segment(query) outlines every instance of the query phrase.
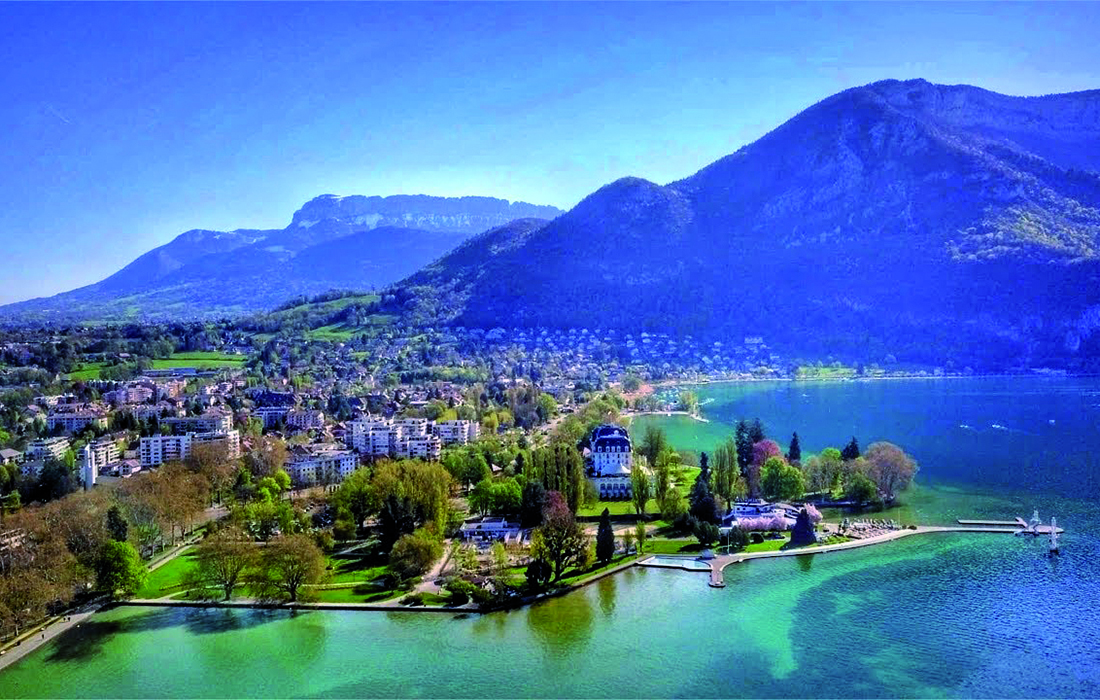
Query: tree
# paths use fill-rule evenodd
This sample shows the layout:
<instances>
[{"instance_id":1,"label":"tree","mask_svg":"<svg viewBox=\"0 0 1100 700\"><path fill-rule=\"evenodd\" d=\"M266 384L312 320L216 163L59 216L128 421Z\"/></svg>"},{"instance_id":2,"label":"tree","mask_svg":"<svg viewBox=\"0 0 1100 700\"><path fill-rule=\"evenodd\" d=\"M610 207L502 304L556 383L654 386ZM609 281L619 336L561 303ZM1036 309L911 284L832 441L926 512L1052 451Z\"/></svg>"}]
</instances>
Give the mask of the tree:
<instances>
[{"instance_id":1,"label":"tree","mask_svg":"<svg viewBox=\"0 0 1100 700\"><path fill-rule=\"evenodd\" d=\"M319 583L325 575L325 561L322 552L307 534L281 535L263 547L256 574L252 577L251 584L258 597L262 600L283 600L297 601L305 585Z\"/></svg>"},{"instance_id":2,"label":"tree","mask_svg":"<svg viewBox=\"0 0 1100 700\"><path fill-rule=\"evenodd\" d=\"M717 525L711 522L700 520L695 520L693 524L693 533L701 546L708 547L717 541L720 535Z\"/></svg>"},{"instance_id":3,"label":"tree","mask_svg":"<svg viewBox=\"0 0 1100 700\"><path fill-rule=\"evenodd\" d=\"M749 435L749 424L744 420L740 420L736 425L734 438L737 454L737 462L743 478L747 478L747 471L753 460L753 443Z\"/></svg>"},{"instance_id":4,"label":"tree","mask_svg":"<svg viewBox=\"0 0 1100 700\"><path fill-rule=\"evenodd\" d=\"M508 568L509 559L506 547L502 542L498 541L491 546L491 552L493 568L493 574L496 576L504 576Z\"/></svg>"},{"instance_id":5,"label":"tree","mask_svg":"<svg viewBox=\"0 0 1100 700\"><path fill-rule=\"evenodd\" d=\"M549 582L553 572L550 564L540 558L535 558L529 564L525 572L525 576L529 587L534 590L538 590L545 586Z\"/></svg>"},{"instance_id":6,"label":"tree","mask_svg":"<svg viewBox=\"0 0 1100 700\"><path fill-rule=\"evenodd\" d=\"M861 456L860 450L857 439L853 436L851 440L841 453L841 459L844 461L848 461L856 459Z\"/></svg>"},{"instance_id":7,"label":"tree","mask_svg":"<svg viewBox=\"0 0 1100 700\"><path fill-rule=\"evenodd\" d=\"M283 469L288 458L286 443L281 439L270 435L263 437L255 449L248 453L245 462L253 476L257 479L272 475L278 470Z\"/></svg>"},{"instance_id":8,"label":"tree","mask_svg":"<svg viewBox=\"0 0 1100 700\"><path fill-rule=\"evenodd\" d=\"M780 456L782 452L777 443L772 440L765 439L753 444L753 455L751 465L746 469L745 478L749 494L758 498L763 492L761 482L763 466L770 457Z\"/></svg>"},{"instance_id":9,"label":"tree","mask_svg":"<svg viewBox=\"0 0 1100 700\"><path fill-rule=\"evenodd\" d=\"M138 553L130 543L110 540L101 546L95 569L97 589L112 597L133 595L143 585L147 575L147 570Z\"/></svg>"},{"instance_id":10,"label":"tree","mask_svg":"<svg viewBox=\"0 0 1100 700\"><path fill-rule=\"evenodd\" d=\"M765 462L761 477L763 492L768 499L789 501L801 498L805 490L803 474L801 470L785 462L781 457L772 456Z\"/></svg>"},{"instance_id":11,"label":"tree","mask_svg":"<svg viewBox=\"0 0 1100 700\"><path fill-rule=\"evenodd\" d=\"M546 506L546 491L541 482L532 480L526 483L523 488L520 511L521 526L525 528L532 528L541 525L543 511Z\"/></svg>"},{"instance_id":12,"label":"tree","mask_svg":"<svg viewBox=\"0 0 1100 700\"><path fill-rule=\"evenodd\" d=\"M725 501L725 505L728 509L734 499L743 497L747 490L738 466L737 448L735 440L729 438L726 442L715 448L714 492Z\"/></svg>"},{"instance_id":13,"label":"tree","mask_svg":"<svg viewBox=\"0 0 1100 700\"><path fill-rule=\"evenodd\" d=\"M116 541L123 542L128 540L128 523L123 516L120 508L116 505L112 505L108 510L106 516L107 528L112 538Z\"/></svg>"},{"instance_id":14,"label":"tree","mask_svg":"<svg viewBox=\"0 0 1100 700\"><path fill-rule=\"evenodd\" d=\"M766 437L762 422L759 418L754 418L748 429L748 436L753 444L763 441Z\"/></svg>"},{"instance_id":15,"label":"tree","mask_svg":"<svg viewBox=\"0 0 1100 700\"><path fill-rule=\"evenodd\" d=\"M668 490L664 498L658 502L662 519L670 523L674 523L687 514L689 506L687 501L675 487Z\"/></svg>"},{"instance_id":16,"label":"tree","mask_svg":"<svg viewBox=\"0 0 1100 700\"><path fill-rule=\"evenodd\" d=\"M548 503L544 513L543 524L534 531L532 538L532 553L536 559L542 559L549 563L553 571L552 582L557 582L569 567L577 565L586 555L589 541L559 492L551 491L548 495Z\"/></svg>"},{"instance_id":17,"label":"tree","mask_svg":"<svg viewBox=\"0 0 1100 700\"><path fill-rule=\"evenodd\" d=\"M194 444L188 459L188 466L195 472L204 477L209 484L215 501L220 501L223 496L235 482L239 467L239 461L231 458L226 442L211 442Z\"/></svg>"},{"instance_id":18,"label":"tree","mask_svg":"<svg viewBox=\"0 0 1100 700\"><path fill-rule=\"evenodd\" d=\"M623 544L624 552L629 553L634 545L634 533L628 529L623 536Z\"/></svg>"},{"instance_id":19,"label":"tree","mask_svg":"<svg viewBox=\"0 0 1100 700\"><path fill-rule=\"evenodd\" d=\"M644 521L638 521L635 526L634 538L637 544L637 551L639 554L644 551L647 539L647 531Z\"/></svg>"},{"instance_id":20,"label":"tree","mask_svg":"<svg viewBox=\"0 0 1100 700\"><path fill-rule=\"evenodd\" d=\"M693 416L697 414L699 409L699 400L697 394L689 390L683 390L679 396L679 404L682 410Z\"/></svg>"},{"instance_id":21,"label":"tree","mask_svg":"<svg viewBox=\"0 0 1100 700\"><path fill-rule=\"evenodd\" d=\"M428 571L433 563L441 557L443 552L442 544L438 538L422 528L410 534L404 535L396 541L391 551L389 561L389 567L392 572L405 579L421 575Z\"/></svg>"},{"instance_id":22,"label":"tree","mask_svg":"<svg viewBox=\"0 0 1100 700\"><path fill-rule=\"evenodd\" d=\"M605 508L601 515L598 528L596 542L596 558L603 564L610 562L614 555L615 545L615 538L610 519L609 509Z\"/></svg>"},{"instance_id":23,"label":"tree","mask_svg":"<svg viewBox=\"0 0 1100 700\"><path fill-rule=\"evenodd\" d=\"M721 519L718 505L705 482L696 481L689 499L691 503L689 514L698 521L717 524Z\"/></svg>"},{"instance_id":24,"label":"tree","mask_svg":"<svg viewBox=\"0 0 1100 700\"><path fill-rule=\"evenodd\" d=\"M646 459L648 464L654 465L657 464L659 455L667 448L667 440L664 431L657 427L649 424L644 431L640 452Z\"/></svg>"},{"instance_id":25,"label":"tree","mask_svg":"<svg viewBox=\"0 0 1100 700\"><path fill-rule=\"evenodd\" d=\"M213 588L219 591L223 600L229 600L237 586L243 582L248 571L254 566L258 559L258 547L250 541L243 531L234 527L225 527L210 535L197 545L195 549L196 566L189 572L187 584L193 589L199 589L199 595L203 597L209 596L208 589Z\"/></svg>"},{"instance_id":26,"label":"tree","mask_svg":"<svg viewBox=\"0 0 1100 700\"><path fill-rule=\"evenodd\" d=\"M859 472L857 472L848 479L845 489L845 497L856 505L861 506L874 500L877 495L877 489L873 481L865 475Z\"/></svg>"},{"instance_id":27,"label":"tree","mask_svg":"<svg viewBox=\"0 0 1100 700\"><path fill-rule=\"evenodd\" d=\"M331 500L336 507L346 510L351 516L357 530L361 530L367 517L372 509L372 495L371 475L369 470L365 468L358 468L344 479L332 495Z\"/></svg>"},{"instance_id":28,"label":"tree","mask_svg":"<svg viewBox=\"0 0 1100 700\"><path fill-rule=\"evenodd\" d=\"M910 484L918 469L917 463L908 455L894 444L887 442L876 442L871 444L863 455L869 466L869 476L874 482L887 501L892 501L898 492L907 488Z\"/></svg>"},{"instance_id":29,"label":"tree","mask_svg":"<svg viewBox=\"0 0 1100 700\"><path fill-rule=\"evenodd\" d=\"M650 485L649 474L639 459L634 461L631 468L630 477L632 491L631 496L632 501L636 514L644 518L646 514L646 505L650 497Z\"/></svg>"},{"instance_id":30,"label":"tree","mask_svg":"<svg viewBox=\"0 0 1100 700\"><path fill-rule=\"evenodd\" d=\"M791 440L787 457L788 461L793 464L798 464L801 460L801 450L799 438L797 432L794 432Z\"/></svg>"}]
</instances>

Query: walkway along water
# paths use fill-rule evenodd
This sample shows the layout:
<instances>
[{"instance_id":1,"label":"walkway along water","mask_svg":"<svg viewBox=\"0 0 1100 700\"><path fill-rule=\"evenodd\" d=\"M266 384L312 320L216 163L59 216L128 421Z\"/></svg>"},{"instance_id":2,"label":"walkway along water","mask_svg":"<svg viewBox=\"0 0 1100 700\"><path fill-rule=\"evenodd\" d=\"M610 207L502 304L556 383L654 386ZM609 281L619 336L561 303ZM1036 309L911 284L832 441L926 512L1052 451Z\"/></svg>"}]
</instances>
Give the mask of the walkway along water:
<instances>
[{"instance_id":1,"label":"walkway along water","mask_svg":"<svg viewBox=\"0 0 1100 700\"><path fill-rule=\"evenodd\" d=\"M829 545L803 547L795 549L763 552L720 555L710 561L710 578L709 585L713 587L725 587L723 571L729 565L755 559L790 556L811 555L827 552L859 548L899 539L905 537L920 534L950 532L1015 534L1021 531L1019 527L965 526L918 526L914 529L906 529L894 531L874 537Z\"/></svg>"}]
</instances>

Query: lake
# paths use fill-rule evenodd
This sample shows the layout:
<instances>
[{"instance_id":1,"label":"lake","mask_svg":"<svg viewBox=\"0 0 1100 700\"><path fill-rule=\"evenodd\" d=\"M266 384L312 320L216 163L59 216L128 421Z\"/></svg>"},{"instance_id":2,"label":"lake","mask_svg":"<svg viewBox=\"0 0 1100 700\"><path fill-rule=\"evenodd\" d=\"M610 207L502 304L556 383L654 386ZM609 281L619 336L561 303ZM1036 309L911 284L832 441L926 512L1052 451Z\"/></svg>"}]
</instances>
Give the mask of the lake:
<instances>
[{"instance_id":1,"label":"lake","mask_svg":"<svg viewBox=\"0 0 1100 700\"><path fill-rule=\"evenodd\" d=\"M1100 443L1100 380L1000 378L837 383L710 384L698 388L709 423L666 417L638 419L662 424L678 447L706 450L730 433L736 418L759 416L784 448L792 430L800 432L804 453L842 445L854 434L862 445L889 438L920 461L918 482L897 513L926 522L948 522L955 517L1028 517L1035 506L1067 528L1061 557L1047 558L1043 540L979 534L927 534L861 550L749 562L726 569L726 589L710 589L704 573L636 568L532 608L461 619L439 614L121 608L99 615L0 674L0 697L385 697L1100 697L1100 522L1096 505Z\"/></svg>"}]
</instances>

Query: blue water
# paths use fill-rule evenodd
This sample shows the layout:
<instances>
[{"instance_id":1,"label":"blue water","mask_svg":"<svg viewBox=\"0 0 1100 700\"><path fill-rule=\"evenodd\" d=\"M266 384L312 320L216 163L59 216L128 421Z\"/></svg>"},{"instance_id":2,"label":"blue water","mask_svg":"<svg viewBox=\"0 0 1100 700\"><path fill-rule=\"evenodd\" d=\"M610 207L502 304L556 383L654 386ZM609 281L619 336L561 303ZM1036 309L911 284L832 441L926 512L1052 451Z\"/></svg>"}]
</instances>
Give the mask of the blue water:
<instances>
[{"instance_id":1,"label":"blue water","mask_svg":"<svg viewBox=\"0 0 1100 700\"><path fill-rule=\"evenodd\" d=\"M701 573L638 567L564 596L521 610L459 619L442 614L334 612L305 613L128 608L103 614L0 674L0 697L801 697L1100 698L1100 523L1096 499L1100 381L1071 379L974 379L877 383L713 385L701 388L709 423L660 419L679 447L705 448L726 436L736 418L760 416L773 436L798 430L807 451L845 443L854 433L863 444L888 438L918 457L922 472L897 512L922 522L950 522L954 517L1026 517L1034 506L1066 527L1061 557L1048 558L1043 540L988 534L929 534L858 550L747 562L725 569L726 589L710 589Z\"/></svg>"}]
</instances>

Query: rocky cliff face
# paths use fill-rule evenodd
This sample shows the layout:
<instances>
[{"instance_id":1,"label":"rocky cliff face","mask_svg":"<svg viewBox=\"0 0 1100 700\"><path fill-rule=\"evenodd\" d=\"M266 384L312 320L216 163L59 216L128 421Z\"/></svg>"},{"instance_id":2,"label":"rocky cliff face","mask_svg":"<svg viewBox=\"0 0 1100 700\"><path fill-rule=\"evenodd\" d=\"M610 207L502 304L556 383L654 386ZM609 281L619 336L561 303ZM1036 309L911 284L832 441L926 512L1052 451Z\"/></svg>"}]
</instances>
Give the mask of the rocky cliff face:
<instances>
[{"instance_id":1,"label":"rocky cliff face","mask_svg":"<svg viewBox=\"0 0 1100 700\"><path fill-rule=\"evenodd\" d=\"M562 212L556 208L494 198L473 196L453 198L433 197L422 195L397 195L388 197L342 196L327 194L314 198L294 214L291 227L310 228L319 222L329 220L366 228L392 227L411 228L429 231L457 232L472 235L520 218L553 218Z\"/></svg>"}]
</instances>

